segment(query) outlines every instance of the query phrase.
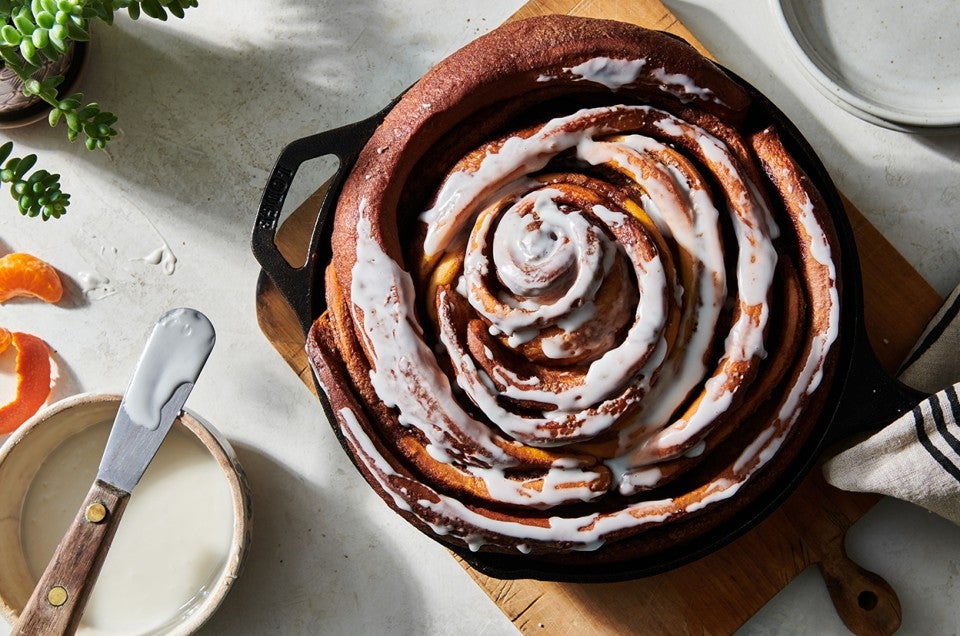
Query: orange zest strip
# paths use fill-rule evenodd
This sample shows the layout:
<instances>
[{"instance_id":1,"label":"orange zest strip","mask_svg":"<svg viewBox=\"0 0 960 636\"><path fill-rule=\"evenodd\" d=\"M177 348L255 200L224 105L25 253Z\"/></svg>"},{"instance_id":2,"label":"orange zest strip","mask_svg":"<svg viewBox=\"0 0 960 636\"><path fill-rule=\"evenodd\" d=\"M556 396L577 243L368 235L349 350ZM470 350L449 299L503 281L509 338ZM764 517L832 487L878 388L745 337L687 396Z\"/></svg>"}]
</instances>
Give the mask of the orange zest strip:
<instances>
[{"instance_id":1,"label":"orange zest strip","mask_svg":"<svg viewBox=\"0 0 960 636\"><path fill-rule=\"evenodd\" d=\"M21 296L35 297L50 303L56 303L62 298L63 292L62 282L56 269L46 262L29 254L23 253L12 253L0 258L0 304L14 297Z\"/></svg>"},{"instance_id":2,"label":"orange zest strip","mask_svg":"<svg viewBox=\"0 0 960 636\"><path fill-rule=\"evenodd\" d=\"M45 342L41 339L26 333L11 332L11 342L17 350L16 366L17 384L15 396L13 400L0 407L0 434L11 433L40 409L49 397L51 374L50 352Z\"/></svg>"},{"instance_id":3,"label":"orange zest strip","mask_svg":"<svg viewBox=\"0 0 960 636\"><path fill-rule=\"evenodd\" d=\"M0 353L4 352L12 342L12 335L10 331L0 327Z\"/></svg>"}]
</instances>

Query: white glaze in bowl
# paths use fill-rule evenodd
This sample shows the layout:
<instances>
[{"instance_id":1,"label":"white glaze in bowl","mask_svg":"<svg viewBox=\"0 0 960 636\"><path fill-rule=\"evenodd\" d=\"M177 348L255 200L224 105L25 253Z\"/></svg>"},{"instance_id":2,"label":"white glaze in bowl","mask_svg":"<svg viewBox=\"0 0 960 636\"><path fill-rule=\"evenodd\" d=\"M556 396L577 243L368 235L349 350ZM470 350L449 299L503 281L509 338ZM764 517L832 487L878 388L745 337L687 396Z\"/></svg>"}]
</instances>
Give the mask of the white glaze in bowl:
<instances>
[{"instance_id":1,"label":"white glaze in bowl","mask_svg":"<svg viewBox=\"0 0 960 636\"><path fill-rule=\"evenodd\" d=\"M151 539L161 551L166 550L169 561L193 561L202 556L213 564L204 570L194 594L187 594L184 607L175 607L176 594L156 598L161 609L147 619L136 621L137 616L147 617L144 592L157 584L155 578L143 579L144 585L137 586L138 577L150 577L150 573L118 562L112 568L130 582L130 592L120 595L114 588L117 603L136 606L133 612L117 611L116 622L103 623L102 618L109 615L109 603L100 598L97 614L89 605L91 621L100 616L100 629L81 623L79 635L131 634L131 624L143 625L135 634L192 634L215 612L240 573L250 539L251 519L249 488L231 447L211 425L186 410L176 421L170 437L161 448L194 454L205 448L211 461L198 474L217 481L209 492L226 500L216 502L228 517L219 520L227 536L218 541L191 534L190 530L183 536L196 538L196 543L185 544L180 554L168 554L174 550L166 536ZM0 449L0 523L0 608L8 621L14 621L32 591L38 575L36 543L52 543L39 536L26 537L26 528L39 528L49 534L45 519L27 519L33 506L25 505L25 500L36 496L30 489L40 471L49 474L50 465L42 466L68 438L71 444L97 444L99 433L93 429L114 420L121 396L88 394L69 398L44 409L15 432ZM169 474L151 480L149 468L143 482L154 489L168 482L173 487L184 487L183 475ZM81 483L64 485L63 492L78 488L84 495L89 485L84 478ZM133 510L138 498L135 490L129 511L149 518L152 510ZM185 513L183 509L169 509L157 515L168 514L176 525L176 515ZM93 467L83 467L94 475L99 459L99 447L93 455ZM122 555L123 522L114 545ZM132 528L146 519L125 518ZM218 546L218 555L206 555L212 546ZM163 501L178 501L162 491ZM184 594L184 580L174 582ZM132 622L123 623L121 618L125 613ZM178 530L190 527L187 518ZM111 567L109 554L104 573ZM182 501L197 497L191 492ZM46 484L47 493L57 493Z\"/></svg>"}]
</instances>

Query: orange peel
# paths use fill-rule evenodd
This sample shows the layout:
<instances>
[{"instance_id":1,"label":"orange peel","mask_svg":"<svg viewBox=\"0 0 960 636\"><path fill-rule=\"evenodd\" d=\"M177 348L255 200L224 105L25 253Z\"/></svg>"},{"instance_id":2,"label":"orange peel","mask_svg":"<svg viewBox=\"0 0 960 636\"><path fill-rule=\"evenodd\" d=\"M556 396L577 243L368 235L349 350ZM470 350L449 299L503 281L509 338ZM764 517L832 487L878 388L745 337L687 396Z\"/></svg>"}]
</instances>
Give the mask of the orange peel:
<instances>
[{"instance_id":1,"label":"orange peel","mask_svg":"<svg viewBox=\"0 0 960 636\"><path fill-rule=\"evenodd\" d=\"M0 327L0 351L11 344L17 350L16 365L17 386L14 399L0 407L0 434L11 433L38 411L48 399L51 389L51 365L49 348L42 339L22 332L10 332Z\"/></svg>"},{"instance_id":2,"label":"orange peel","mask_svg":"<svg viewBox=\"0 0 960 636\"><path fill-rule=\"evenodd\" d=\"M11 253L0 258L0 303L19 296L35 297L50 303L56 303L62 298L63 292L62 282L56 269L45 261L29 254L23 253Z\"/></svg>"}]
</instances>

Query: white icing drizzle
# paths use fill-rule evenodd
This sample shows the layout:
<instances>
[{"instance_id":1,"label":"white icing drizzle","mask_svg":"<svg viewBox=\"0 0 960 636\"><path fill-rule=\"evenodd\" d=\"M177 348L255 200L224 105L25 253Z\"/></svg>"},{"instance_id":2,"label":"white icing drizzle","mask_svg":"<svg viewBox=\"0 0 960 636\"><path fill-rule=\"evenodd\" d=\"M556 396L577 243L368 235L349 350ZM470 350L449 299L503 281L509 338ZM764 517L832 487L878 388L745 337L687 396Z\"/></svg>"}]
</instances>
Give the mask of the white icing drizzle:
<instances>
[{"instance_id":1,"label":"white icing drizzle","mask_svg":"<svg viewBox=\"0 0 960 636\"><path fill-rule=\"evenodd\" d=\"M541 327L569 314L582 302L593 298L611 264L614 250L608 239L581 215L563 213L550 197L560 195L556 190L544 189L526 195L500 217L493 240L493 258L498 277L507 289L517 296L530 298L519 303L508 295L498 299L512 311L490 311L476 293L489 269L489 263L485 255L486 237L494 218L489 214L474 228L464 262L464 273L471 305L507 336L532 327ZM557 280L561 283L572 273L572 281L563 291L562 296L551 302L538 302L536 298L555 289ZM526 202L533 202L532 214L521 216L518 212Z\"/></svg>"},{"instance_id":2,"label":"white icing drizzle","mask_svg":"<svg viewBox=\"0 0 960 636\"><path fill-rule=\"evenodd\" d=\"M549 358L556 360L566 359L578 356L583 352L582 348L575 345L571 346L565 338L565 334L558 335L542 338L540 342L541 348L544 354Z\"/></svg>"},{"instance_id":3,"label":"white icing drizzle","mask_svg":"<svg viewBox=\"0 0 960 636\"><path fill-rule=\"evenodd\" d=\"M628 222L628 216L624 213L613 211L603 205L597 204L591 208L592 213L610 228L615 228Z\"/></svg>"},{"instance_id":4,"label":"white icing drizzle","mask_svg":"<svg viewBox=\"0 0 960 636\"><path fill-rule=\"evenodd\" d=\"M139 361L136 374L138 390L126 393L121 405L134 423L153 431L159 426L162 408L182 384L194 382L207 359L215 339L214 329L207 318L194 309L180 308L168 312L162 316L152 331ZM175 352L176 356L160 354L156 352Z\"/></svg>"},{"instance_id":5,"label":"white icing drizzle","mask_svg":"<svg viewBox=\"0 0 960 636\"><path fill-rule=\"evenodd\" d=\"M688 102L698 99L714 102L721 105L727 105L717 97L711 89L697 85L693 78L685 74L668 72L665 68L661 67L651 71L652 77L660 82L659 89L677 97L683 102Z\"/></svg>"},{"instance_id":6,"label":"white icing drizzle","mask_svg":"<svg viewBox=\"0 0 960 636\"><path fill-rule=\"evenodd\" d=\"M163 272L169 276L175 272L177 259L172 250L165 241L161 246L141 258L136 260L141 260L152 265L160 265Z\"/></svg>"},{"instance_id":7,"label":"white icing drizzle","mask_svg":"<svg viewBox=\"0 0 960 636\"><path fill-rule=\"evenodd\" d=\"M617 131L607 126L590 127L584 130L567 130L567 126L590 116L613 113L629 107L612 107L602 109L584 110L568 117L557 118L544 126L535 134L527 138L518 136L509 138L497 152L488 154L475 171L458 171L449 175L438 191L434 205L419 216L428 228L424 243L424 254L429 257L441 253L465 225L469 217L463 214L467 208L495 196L501 188L511 186L513 181L543 168L556 155L575 146L583 139Z\"/></svg>"},{"instance_id":8,"label":"white icing drizzle","mask_svg":"<svg viewBox=\"0 0 960 636\"><path fill-rule=\"evenodd\" d=\"M700 301L698 305L689 304L684 308L689 315L685 319L693 323L683 355L667 368L661 370L661 378L653 387L645 403L643 412L623 432L623 452L627 450L635 431L661 427L701 380L706 370L705 358L712 344L715 328L726 294L726 276L719 226L719 214L703 184L688 184L686 178L672 170L657 169L648 174L632 168L632 160L642 161L640 153L650 150L657 152L667 150L660 142L640 135L629 135L618 144L590 143L581 146L580 151L584 159L595 164L617 161L648 194L643 201L644 209L662 232L676 241L680 248L692 257L697 278L694 282Z\"/></svg>"},{"instance_id":9,"label":"white icing drizzle","mask_svg":"<svg viewBox=\"0 0 960 636\"><path fill-rule=\"evenodd\" d=\"M549 445L568 442L572 435L560 440L551 430L551 424L561 422L576 427L578 438L591 438L607 429L617 420L615 400L604 401L604 393L619 388L623 367L617 364L618 355L610 352L591 366L587 382L563 391L547 391L528 385L510 384L500 391L482 371L478 370L472 358L458 346L451 335L456 327L441 313L440 318L440 337L451 356L458 384L491 421L515 438L534 445ZM551 412L549 417L525 417L502 407L497 399L499 395L557 405L557 409ZM658 364L664 355L665 347L661 338L650 360ZM596 379L592 385L589 377L591 372ZM441 297L441 304L447 301Z\"/></svg>"},{"instance_id":10,"label":"white icing drizzle","mask_svg":"<svg viewBox=\"0 0 960 636\"><path fill-rule=\"evenodd\" d=\"M118 291L116 287L109 278L93 272L78 272L78 278L83 295L92 300L101 300L117 293Z\"/></svg>"},{"instance_id":11,"label":"white icing drizzle","mask_svg":"<svg viewBox=\"0 0 960 636\"><path fill-rule=\"evenodd\" d=\"M644 75L646 80L656 84L661 91L668 93L686 103L698 100L712 102L722 106L727 106L710 88L699 86L693 78L683 73L671 73L664 66L651 69L647 66L648 58L630 59L619 59L602 56L593 58L572 67L564 67L562 71L574 76L574 81L588 81L602 85L615 92L623 87L636 83ZM540 74L536 82L546 82L558 79L559 75L549 74Z\"/></svg>"},{"instance_id":12,"label":"white icing drizzle","mask_svg":"<svg viewBox=\"0 0 960 636\"><path fill-rule=\"evenodd\" d=\"M622 87L633 83L637 80L647 61L645 58L631 60L617 59L606 57L596 57L588 60L578 65L563 70L574 75L579 79L589 81L600 84L614 91Z\"/></svg>"},{"instance_id":13,"label":"white icing drizzle","mask_svg":"<svg viewBox=\"0 0 960 636\"><path fill-rule=\"evenodd\" d=\"M538 299L560 278L562 295L547 302L502 298L503 305L491 309L478 294L491 267L485 256L486 238L494 216L484 213L475 224L464 261L464 275L470 303L479 314L485 316L498 332L512 337L521 332L526 340L537 333L525 330L555 325L568 334L594 317L593 296L611 266L615 248L581 211L562 211L552 199L562 193L547 187L519 196L516 203L500 215L494 239L493 255L498 277L511 292ZM603 401L622 390L628 378L636 377L636 389L643 393L666 350L663 335L666 319L665 308L666 276L659 258L645 262L632 245L622 246L634 266L638 287L642 290L633 323L622 343L590 364L585 381L563 390L546 391L521 383L510 383L499 389L481 375L477 381L473 364L450 337L455 327L441 315L443 341L460 372L457 383L493 422L515 438L537 444L553 444L576 437L594 436L616 421L611 415L615 404ZM557 407L548 418L534 418L517 415L499 405L498 395L545 403ZM559 438L550 423L576 423L575 433ZM626 216L601 209L598 217L621 224ZM559 347L547 345L547 350L557 355ZM638 366L649 357L649 361L638 373ZM586 411L599 403L595 413ZM566 276L574 266L576 273ZM559 265L544 262L560 261ZM572 278L568 286L561 285Z\"/></svg>"},{"instance_id":14,"label":"white icing drizzle","mask_svg":"<svg viewBox=\"0 0 960 636\"><path fill-rule=\"evenodd\" d=\"M704 161L715 172L723 172L743 194L740 198L730 201L731 217L737 238L737 272L738 294L743 305L759 308L759 320L743 310L728 336L721 364L745 361L765 356L763 337L769 312L768 299L772 285L777 258L771 239L772 217L762 198L754 194L758 190L735 168L733 160L724 143L701 128L670 116L654 124L671 137L692 139L700 149ZM632 456L630 465L643 466L662 457L665 449L683 446L703 433L730 405L734 394L725 389L727 379L722 373L709 379L704 386L702 398L692 413L655 434L638 447L629 450ZM705 253L702 248L695 253L710 262L715 272L722 269L722 249L718 235L709 244L709 251ZM674 389L672 401L663 403L659 417L669 408L676 409L686 394ZM644 418L642 428L658 428L658 423ZM684 238L674 230L674 238L686 248ZM636 172L634 176L644 187L649 182ZM695 384L699 379L691 373L686 380ZM714 297L714 304L720 299L701 286L701 290ZM719 310L719 305L713 304L712 315ZM656 197L656 186L647 190ZM649 142L641 142L641 147L651 147ZM708 346L707 340L701 340L700 346ZM702 207L707 202L701 199L699 203Z\"/></svg>"},{"instance_id":15,"label":"white icing drizzle","mask_svg":"<svg viewBox=\"0 0 960 636\"><path fill-rule=\"evenodd\" d=\"M811 394L819 385L822 379L822 367L830 349L839 336L840 317L836 267L833 261L828 237L814 215L813 205L808 196L800 208L799 222L810 240L805 245L808 253L815 261L825 268L829 285L829 301L827 330L814 336L810 351L797 383L790 391L778 415L780 419L792 422L798 415L798 405L803 394Z\"/></svg>"},{"instance_id":16,"label":"white icing drizzle","mask_svg":"<svg viewBox=\"0 0 960 636\"><path fill-rule=\"evenodd\" d=\"M340 409L338 413L353 444L357 445L363 457L373 471L385 492L391 495L396 507L401 510L410 511L411 507L405 499L406 489L402 488L389 487L391 478L400 476L376 448L372 441L364 432L355 414L350 408L345 407ZM329 391L322 387L327 392L329 397Z\"/></svg>"},{"instance_id":17,"label":"white icing drizzle","mask_svg":"<svg viewBox=\"0 0 960 636\"><path fill-rule=\"evenodd\" d=\"M662 152L666 148L654 140L638 135L631 135L615 143L584 142L579 148L581 156L593 164L615 162L646 190L645 208L655 222L695 259L699 273L698 290L703 302L697 311L694 331L690 334L684 358L672 369L664 369L645 405L653 403L623 433L623 449L633 455L630 461L611 462L622 480L633 466L642 466L661 457L662 449L685 444L706 429L729 405L733 394L723 389L727 379L720 375L707 381L703 398L693 414L651 437L639 447L633 447L632 439L638 431L660 428L702 378L705 367L703 360L711 344L715 325L725 296L723 250L717 226L718 214L703 187L693 188L677 171L651 165L640 155L646 151ZM768 310L766 306L777 256L763 224L767 215L753 212L763 204L761 200L739 200L744 213L731 215L738 234L738 283L743 301L761 306L762 319L755 324L746 313L737 321L725 345L727 358L734 362L763 356L763 331ZM705 159L717 170L723 170L745 190L750 191L735 169L724 144L702 129L673 118L660 120L656 125L672 137L690 136L704 152ZM668 375L669 370L677 372L677 377Z\"/></svg>"},{"instance_id":18,"label":"white icing drizzle","mask_svg":"<svg viewBox=\"0 0 960 636\"><path fill-rule=\"evenodd\" d=\"M529 552L533 543L569 542L583 549L593 550L603 545L603 537L612 532L637 525L662 521L672 515L661 511L671 506L672 500L660 500L639 503L609 514L594 513L573 518L550 517L546 528L514 521L492 518L454 498L429 489L433 498L411 501L409 496L404 496L405 489L401 485L407 478L395 471L362 428L355 414L347 407L338 411L343 430L362 461L371 469L371 474L380 487L391 496L398 509L415 511L437 534L458 536L477 550L493 536L506 536L520 540L521 550ZM480 531L462 531L465 524Z\"/></svg>"},{"instance_id":19,"label":"white icing drizzle","mask_svg":"<svg viewBox=\"0 0 960 636\"><path fill-rule=\"evenodd\" d=\"M477 169L452 173L443 184L435 206L420 216L427 225L426 251L429 255L431 235L437 238L434 248L442 250L471 218L490 192L502 196L513 181L547 164L552 154L575 147L578 157L594 164L636 158L639 151L663 149L656 141L635 134L628 137L622 146L594 141L593 137L608 131L600 122L575 128L568 125L575 121L592 122L612 113L632 111L657 117L652 124L672 138L690 140L710 169L723 174L740 194L729 201L732 219L738 241L737 264L738 293L745 307L758 307L759 320L744 310L727 339L725 357L730 363L764 357L763 336L769 311L767 304L777 257L770 238L772 218L756 186L741 176L725 144L705 130L659 110L643 106L586 109L569 117L556 119L528 138L511 137L496 151L485 156ZM699 382L722 299L723 251L715 223L716 212L701 186L695 191L686 184L687 199L677 199L675 192L684 188L675 172L661 169L659 178L649 178L642 170L631 175L649 193L655 214L680 245L706 266L701 270L700 291L708 301L701 303L696 324L707 323L694 334L695 348L688 348L688 364L679 365L684 381L680 386L669 382L671 402L661 402L654 421L644 418L630 430L659 428ZM546 321L570 310L570 303L531 304L505 314L489 310L476 294L480 279L491 271L483 255L493 215L482 215L474 227L463 268L471 305L516 346L530 340ZM647 440L640 448L631 447L635 465L642 466L660 457L665 448L684 444L700 435L730 403L733 394L723 389L723 377L707 382L703 400L693 413ZM496 404L497 391L491 381L457 381L492 420L512 435L529 442L545 438L543 419L517 417ZM593 391L589 373L586 392L580 384L565 393L574 400L565 399L563 393L548 393L507 385L504 395L556 405L559 412L552 422L598 402L611 394L609 383ZM554 193L549 190L536 194L535 210L549 219L541 227L553 231L571 217L546 204ZM507 213L499 219L507 236L506 245L524 245L518 223ZM581 302L590 301L596 276L579 278L570 297ZM633 366L620 366L617 373L597 373L620 386ZM575 256L587 262L583 272L595 269L596 253L585 250ZM541 237L534 239L540 253L556 254L557 241L548 248ZM664 290L663 282L649 289L641 279L641 306L654 289ZM643 374L641 392L646 392L654 367ZM507 262L506 250L494 248L495 261ZM643 323L638 317L625 344L639 344L630 338ZM513 271L497 272L508 284L516 279ZM595 424L583 428L581 415L576 416L583 432L601 430ZM607 353L601 360L626 362ZM689 207L698 213L691 229ZM473 365L457 365L464 372ZM595 419L611 420L607 414ZM636 270L639 279L647 273ZM635 354L648 350L636 347Z\"/></svg>"},{"instance_id":20,"label":"white icing drizzle","mask_svg":"<svg viewBox=\"0 0 960 636\"><path fill-rule=\"evenodd\" d=\"M562 466L550 468L542 489L524 488L520 482L506 478L503 471L518 464L497 445L495 435L486 425L470 416L454 398L450 384L429 347L422 338L422 331L414 311L414 291L411 276L386 254L374 238L365 200L361 205L357 227L357 259L352 269L351 292L353 320L360 325L371 359L370 379L377 394L387 407L397 407L400 424L417 428L429 440L428 451L438 461L457 465L466 474L479 479L503 501L535 507L553 506L574 498L587 500L599 495L585 486L579 489L570 484L587 483L597 479L597 473L576 467Z\"/></svg>"}]
</instances>

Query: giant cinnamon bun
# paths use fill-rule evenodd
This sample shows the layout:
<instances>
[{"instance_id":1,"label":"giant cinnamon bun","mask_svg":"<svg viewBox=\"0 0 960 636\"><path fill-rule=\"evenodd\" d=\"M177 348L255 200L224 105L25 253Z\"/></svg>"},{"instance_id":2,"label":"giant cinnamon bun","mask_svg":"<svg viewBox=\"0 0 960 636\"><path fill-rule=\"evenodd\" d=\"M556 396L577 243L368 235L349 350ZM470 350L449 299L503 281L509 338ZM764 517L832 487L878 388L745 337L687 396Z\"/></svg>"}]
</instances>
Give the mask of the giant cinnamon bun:
<instances>
[{"instance_id":1,"label":"giant cinnamon bun","mask_svg":"<svg viewBox=\"0 0 960 636\"><path fill-rule=\"evenodd\" d=\"M671 36L616 22L552 16L508 24L468 45L439 64L405 94L367 143L338 198L333 241L334 258L326 273L328 311L312 326L307 349L346 446L367 481L393 508L425 532L453 546L547 558L613 560L649 553L734 513L769 471L785 470L815 423L834 369L840 318L838 247L826 202L781 139L781 131L745 88L685 43Z\"/></svg>"}]
</instances>

